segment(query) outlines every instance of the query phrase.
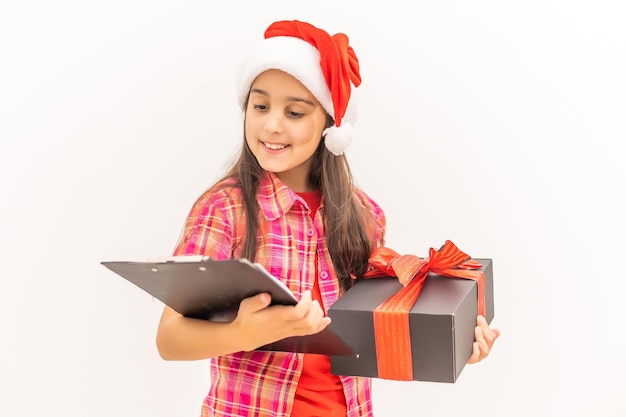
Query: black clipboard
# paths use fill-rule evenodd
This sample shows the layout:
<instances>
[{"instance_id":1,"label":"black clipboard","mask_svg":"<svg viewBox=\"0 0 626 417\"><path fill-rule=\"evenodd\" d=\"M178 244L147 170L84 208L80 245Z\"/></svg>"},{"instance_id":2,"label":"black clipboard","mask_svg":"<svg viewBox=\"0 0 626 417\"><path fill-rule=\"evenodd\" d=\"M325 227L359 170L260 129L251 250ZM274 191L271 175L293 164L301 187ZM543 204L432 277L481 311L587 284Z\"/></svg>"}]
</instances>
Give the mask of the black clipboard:
<instances>
[{"instance_id":1,"label":"black clipboard","mask_svg":"<svg viewBox=\"0 0 626 417\"><path fill-rule=\"evenodd\" d=\"M186 317L223 322L232 321L236 315L239 304L243 299L263 292L269 293L272 298L272 304L295 305L297 300L293 293L280 281L259 264L250 262L246 259L215 260L201 256L176 256L160 260L134 261L104 261L100 263ZM358 356L356 352L329 327L314 335L287 338L259 348L261 350L323 354L338 356Z\"/></svg>"}]
</instances>

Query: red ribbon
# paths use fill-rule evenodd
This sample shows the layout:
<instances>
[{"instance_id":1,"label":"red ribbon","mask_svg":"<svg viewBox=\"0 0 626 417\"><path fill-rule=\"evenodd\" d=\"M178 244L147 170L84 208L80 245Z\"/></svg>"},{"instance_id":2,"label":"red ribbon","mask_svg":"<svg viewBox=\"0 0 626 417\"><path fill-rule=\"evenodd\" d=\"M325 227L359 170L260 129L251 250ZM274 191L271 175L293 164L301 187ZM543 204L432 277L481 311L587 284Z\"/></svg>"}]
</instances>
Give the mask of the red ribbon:
<instances>
[{"instance_id":1,"label":"red ribbon","mask_svg":"<svg viewBox=\"0 0 626 417\"><path fill-rule=\"evenodd\" d=\"M368 271L364 274L364 278L396 276L403 287L377 307L373 313L378 373L379 378L398 380L413 380L412 354L409 321L409 312L419 296L429 271L442 276L477 280L478 287L478 314L485 315L484 282L484 273L475 269L482 267L480 263L470 258L471 257L460 250L449 240L438 250L430 248L428 258L422 259L414 255L401 255L387 247L375 248L370 257Z\"/></svg>"}]
</instances>

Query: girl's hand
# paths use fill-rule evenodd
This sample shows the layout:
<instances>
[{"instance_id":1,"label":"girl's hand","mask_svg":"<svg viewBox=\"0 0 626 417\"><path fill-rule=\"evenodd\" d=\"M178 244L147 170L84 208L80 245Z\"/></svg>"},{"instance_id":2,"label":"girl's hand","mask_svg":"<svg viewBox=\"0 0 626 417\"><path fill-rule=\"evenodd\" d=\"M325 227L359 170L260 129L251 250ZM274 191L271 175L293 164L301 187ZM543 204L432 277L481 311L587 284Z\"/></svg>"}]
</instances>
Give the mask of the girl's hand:
<instances>
[{"instance_id":1,"label":"girl's hand","mask_svg":"<svg viewBox=\"0 0 626 417\"><path fill-rule=\"evenodd\" d=\"M500 330L490 328L486 320L483 316L479 315L477 318L477 325L475 329L475 341L473 344L473 351L467 363L471 364L479 362L488 356L495 341L501 334Z\"/></svg>"},{"instance_id":2,"label":"girl's hand","mask_svg":"<svg viewBox=\"0 0 626 417\"><path fill-rule=\"evenodd\" d=\"M330 318L324 316L324 312L318 302L312 299L310 291L306 291L296 306L269 306L271 299L269 294L263 293L246 299L241 302L237 315L233 323L238 329L238 333L246 346L246 350L253 350L259 347L288 337L309 335L320 332L330 323Z\"/></svg>"}]
</instances>

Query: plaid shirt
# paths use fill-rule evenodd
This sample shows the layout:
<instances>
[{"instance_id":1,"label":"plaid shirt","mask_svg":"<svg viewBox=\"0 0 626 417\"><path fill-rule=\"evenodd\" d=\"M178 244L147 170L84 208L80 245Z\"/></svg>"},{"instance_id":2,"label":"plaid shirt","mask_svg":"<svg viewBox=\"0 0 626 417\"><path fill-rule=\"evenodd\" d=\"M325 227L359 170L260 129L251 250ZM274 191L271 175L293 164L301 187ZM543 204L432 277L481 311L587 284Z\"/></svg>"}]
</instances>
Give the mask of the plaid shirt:
<instances>
[{"instance_id":1,"label":"plaid shirt","mask_svg":"<svg viewBox=\"0 0 626 417\"><path fill-rule=\"evenodd\" d=\"M262 238L258 248L256 261L262 264L269 272L283 281L297 297L305 290L311 290L315 279L315 253L319 254L319 284L325 310L340 296L340 289L324 238L323 215L323 201L313 222L309 215L309 209L304 200L286 186L274 174L267 174L260 181L257 199L260 209L259 234ZM211 360L211 388L202 406L202 416L289 416L303 363L302 354L279 352L252 351L216 357ZM188 217L183 233L175 251L175 255L204 255L216 259L241 258L242 239L245 235L245 220L240 189L231 187L233 180L226 180L221 186L208 191L197 200ZM369 378L341 376L349 417L372 416L371 383ZM374 215L376 229L373 243L378 246L383 244L385 228L385 216L380 207L360 190L354 190L357 197Z\"/></svg>"}]
</instances>

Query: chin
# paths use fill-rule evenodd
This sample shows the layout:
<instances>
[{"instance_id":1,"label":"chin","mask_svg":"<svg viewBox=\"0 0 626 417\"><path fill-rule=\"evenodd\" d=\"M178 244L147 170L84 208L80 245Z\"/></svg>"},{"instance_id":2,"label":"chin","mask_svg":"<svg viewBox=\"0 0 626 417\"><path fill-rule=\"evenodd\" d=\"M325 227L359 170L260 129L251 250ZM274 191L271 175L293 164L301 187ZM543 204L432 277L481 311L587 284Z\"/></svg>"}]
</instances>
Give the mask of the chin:
<instances>
[{"instance_id":1,"label":"chin","mask_svg":"<svg viewBox=\"0 0 626 417\"><path fill-rule=\"evenodd\" d=\"M269 163L264 163L261 161L259 161L259 164L263 170L274 173L280 173L286 170L285 169L285 168L280 166L276 164Z\"/></svg>"}]
</instances>

